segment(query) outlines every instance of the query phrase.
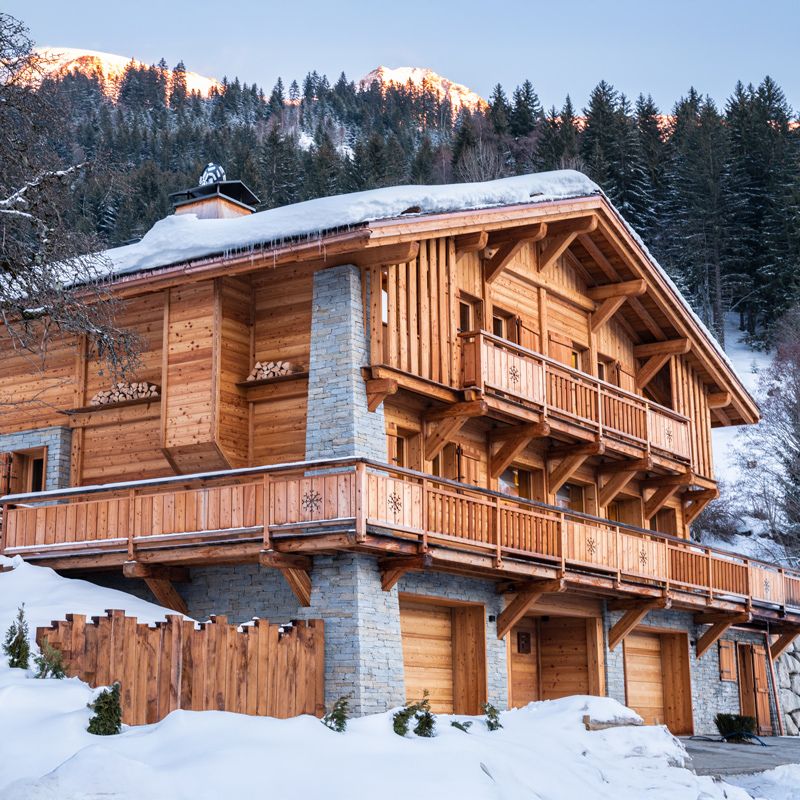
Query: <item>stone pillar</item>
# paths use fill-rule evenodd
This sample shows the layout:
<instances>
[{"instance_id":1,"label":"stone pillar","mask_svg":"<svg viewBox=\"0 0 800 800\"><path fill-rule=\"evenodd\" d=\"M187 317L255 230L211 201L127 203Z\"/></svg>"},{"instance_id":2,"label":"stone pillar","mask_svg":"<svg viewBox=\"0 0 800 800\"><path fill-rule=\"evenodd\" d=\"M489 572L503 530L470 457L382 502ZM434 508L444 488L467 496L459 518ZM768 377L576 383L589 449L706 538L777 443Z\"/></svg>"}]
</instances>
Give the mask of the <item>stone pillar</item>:
<instances>
[{"instance_id":1,"label":"stone pillar","mask_svg":"<svg viewBox=\"0 0 800 800\"><path fill-rule=\"evenodd\" d=\"M52 427L35 429L0 435L0 452L9 452L33 449L43 447L47 448L45 472L45 489L50 490L69 487L70 480L71 430L66 427Z\"/></svg>"},{"instance_id":2,"label":"stone pillar","mask_svg":"<svg viewBox=\"0 0 800 800\"><path fill-rule=\"evenodd\" d=\"M365 384L361 371L369 362L369 346L364 324L365 312L363 307L360 269L352 264L317 271L314 276L313 290L307 424L306 431L306 459L320 459L346 457L367 457L386 462L387 452L383 406L373 413L368 411Z\"/></svg>"}]
</instances>

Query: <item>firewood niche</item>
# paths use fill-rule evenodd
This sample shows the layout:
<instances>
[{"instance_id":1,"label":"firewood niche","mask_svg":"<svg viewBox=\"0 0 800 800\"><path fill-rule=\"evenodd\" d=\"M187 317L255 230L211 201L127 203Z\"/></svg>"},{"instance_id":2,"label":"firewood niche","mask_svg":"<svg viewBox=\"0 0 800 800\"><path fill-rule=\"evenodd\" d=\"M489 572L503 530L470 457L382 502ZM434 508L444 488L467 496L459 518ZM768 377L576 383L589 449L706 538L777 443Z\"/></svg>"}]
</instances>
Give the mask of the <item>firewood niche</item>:
<instances>
[{"instance_id":1,"label":"firewood niche","mask_svg":"<svg viewBox=\"0 0 800 800\"><path fill-rule=\"evenodd\" d=\"M117 404L134 400L154 399L160 397L160 386L144 381L135 381L133 382L117 382L110 389L98 391L89 401L89 405L95 407Z\"/></svg>"}]
</instances>

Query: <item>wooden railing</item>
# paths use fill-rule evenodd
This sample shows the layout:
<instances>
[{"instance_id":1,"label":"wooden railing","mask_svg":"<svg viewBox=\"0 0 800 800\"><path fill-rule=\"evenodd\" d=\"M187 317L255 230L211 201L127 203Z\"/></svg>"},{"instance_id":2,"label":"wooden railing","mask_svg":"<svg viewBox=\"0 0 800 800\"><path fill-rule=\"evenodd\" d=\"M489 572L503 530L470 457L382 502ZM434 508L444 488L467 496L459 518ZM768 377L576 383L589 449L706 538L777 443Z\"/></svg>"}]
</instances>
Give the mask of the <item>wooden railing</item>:
<instances>
[{"instance_id":1,"label":"wooden railing","mask_svg":"<svg viewBox=\"0 0 800 800\"><path fill-rule=\"evenodd\" d=\"M688 419L672 411L596 378L485 332L462 333L462 378L464 387L477 387L496 391L515 399L539 406L545 414L555 414L582 425L587 425L600 434L607 433L634 444L659 450L685 461L691 460L690 423Z\"/></svg>"},{"instance_id":2,"label":"wooden railing","mask_svg":"<svg viewBox=\"0 0 800 800\"><path fill-rule=\"evenodd\" d=\"M135 558L138 551L189 545L255 542L258 547L271 547L273 538L343 529L355 532L355 542L364 541L367 530L415 541L424 548L433 545L491 555L500 570L508 558L534 561L565 572L611 577L635 592L637 586L654 586L736 602L800 608L800 573L659 533L631 527L376 462L344 460L310 462L129 483L6 497L0 553L38 557L116 552L123 558Z\"/></svg>"}]
</instances>

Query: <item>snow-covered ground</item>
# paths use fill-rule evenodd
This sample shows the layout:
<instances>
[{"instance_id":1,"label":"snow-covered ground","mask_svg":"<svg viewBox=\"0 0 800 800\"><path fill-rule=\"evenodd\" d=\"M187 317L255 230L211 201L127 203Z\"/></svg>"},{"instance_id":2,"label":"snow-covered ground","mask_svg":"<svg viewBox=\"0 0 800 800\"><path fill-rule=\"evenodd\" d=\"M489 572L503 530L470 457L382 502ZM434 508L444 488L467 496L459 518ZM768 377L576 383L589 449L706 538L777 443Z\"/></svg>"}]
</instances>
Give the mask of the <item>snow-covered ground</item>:
<instances>
[{"instance_id":1,"label":"snow-covered ground","mask_svg":"<svg viewBox=\"0 0 800 800\"><path fill-rule=\"evenodd\" d=\"M76 679L36 680L30 672L9 669L5 658L0 656L0 800L96 800L101 797L136 800L217 800L221 798L318 798L352 800L377 797L404 800L413 795L464 800L642 800L746 800L754 795L774 800L800 796L800 767L779 768L761 777L739 779L757 794L689 772L683 747L663 726L636 726L639 717L612 699L580 696L539 703L502 714L502 730L489 732L481 717L475 718L468 734L452 727L448 716L437 717L437 736L431 740L393 734L390 713L351 720L345 734L331 732L311 716L280 720L216 712L174 712L158 724L125 729L118 737L97 737L86 732L90 712L86 706L96 692ZM19 603L25 602L33 638L35 627L70 612L94 614L119 606L143 620L158 620L166 610L119 592L58 576L50 570L0 557L0 565L16 567L0 575L0 634L8 628ZM629 723L601 731L586 731L582 718L587 714L594 720Z\"/></svg>"}]
</instances>

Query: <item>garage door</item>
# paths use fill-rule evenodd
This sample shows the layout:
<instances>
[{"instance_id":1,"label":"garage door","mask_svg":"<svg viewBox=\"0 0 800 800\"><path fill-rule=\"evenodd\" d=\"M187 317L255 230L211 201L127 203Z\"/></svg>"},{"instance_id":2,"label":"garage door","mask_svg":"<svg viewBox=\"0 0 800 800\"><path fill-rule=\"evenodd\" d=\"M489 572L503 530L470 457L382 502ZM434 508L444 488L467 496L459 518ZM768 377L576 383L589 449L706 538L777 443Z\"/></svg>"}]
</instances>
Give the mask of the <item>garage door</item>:
<instances>
[{"instance_id":1,"label":"garage door","mask_svg":"<svg viewBox=\"0 0 800 800\"><path fill-rule=\"evenodd\" d=\"M454 713L453 636L452 611L450 607L421 602L401 601L400 610L406 697L408 701L415 701L421 698L425 689L430 693L432 711L439 713Z\"/></svg>"},{"instance_id":2,"label":"garage door","mask_svg":"<svg viewBox=\"0 0 800 800\"><path fill-rule=\"evenodd\" d=\"M666 724L665 717L661 637L653 634L630 633L624 641L624 657L627 705L634 709L644 718L645 724Z\"/></svg>"}]
</instances>

